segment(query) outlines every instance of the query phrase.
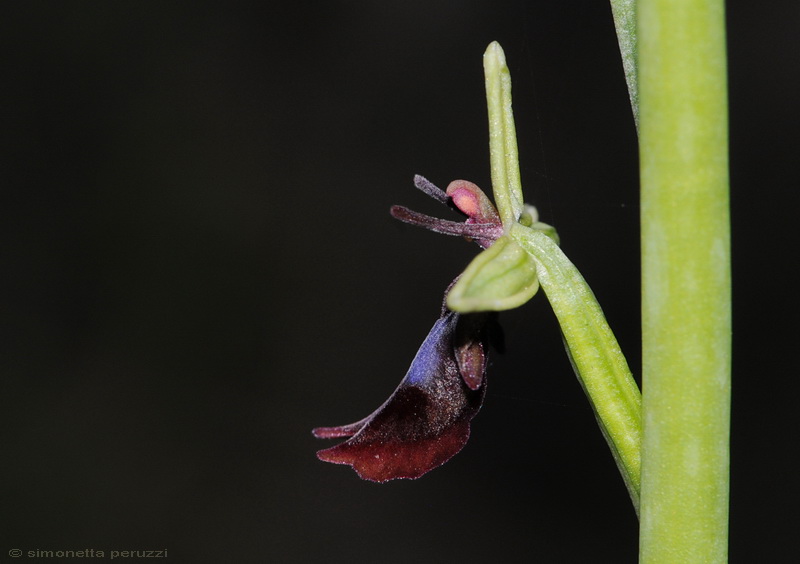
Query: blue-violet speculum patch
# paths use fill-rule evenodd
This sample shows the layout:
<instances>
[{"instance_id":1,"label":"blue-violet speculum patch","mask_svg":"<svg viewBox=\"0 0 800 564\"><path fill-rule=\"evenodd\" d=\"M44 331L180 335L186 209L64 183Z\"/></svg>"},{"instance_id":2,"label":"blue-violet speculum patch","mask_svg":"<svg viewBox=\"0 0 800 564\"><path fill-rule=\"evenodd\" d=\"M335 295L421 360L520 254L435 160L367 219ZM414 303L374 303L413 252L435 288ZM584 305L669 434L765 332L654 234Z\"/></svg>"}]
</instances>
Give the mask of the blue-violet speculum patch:
<instances>
[{"instance_id":1,"label":"blue-violet speculum patch","mask_svg":"<svg viewBox=\"0 0 800 564\"><path fill-rule=\"evenodd\" d=\"M317 438L348 438L343 443L317 452L322 461L351 465L361 478L378 482L401 478L416 478L441 465L461 450L469 437L471 421L481 407L485 393L489 335L494 313L455 313L443 305L439 318L422 344L407 373L389 399L369 416L355 423L337 427L323 427L312 430ZM503 226L494 205L476 185L462 180L453 181L444 192L421 176L415 176L415 185L427 194L464 214L467 219L463 222L443 220L415 212L401 206L392 206L391 214L402 221L427 228L440 233L464 236L487 248L503 234Z\"/></svg>"}]
</instances>

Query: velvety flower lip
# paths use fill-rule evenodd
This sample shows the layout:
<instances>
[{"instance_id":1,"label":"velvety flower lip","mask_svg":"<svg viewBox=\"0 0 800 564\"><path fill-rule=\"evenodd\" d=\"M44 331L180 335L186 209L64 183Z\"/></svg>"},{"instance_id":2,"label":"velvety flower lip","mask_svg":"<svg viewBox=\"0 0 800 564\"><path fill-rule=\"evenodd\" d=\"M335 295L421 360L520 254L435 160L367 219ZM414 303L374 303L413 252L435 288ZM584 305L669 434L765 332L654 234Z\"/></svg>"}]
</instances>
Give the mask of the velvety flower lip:
<instances>
[{"instance_id":1,"label":"velvety flower lip","mask_svg":"<svg viewBox=\"0 0 800 564\"><path fill-rule=\"evenodd\" d=\"M487 363L485 327L488 314L461 315L445 309L425 339L405 376L389 399L369 416L357 422L344 426L315 428L312 433L319 438L350 437L347 441L316 453L322 461L351 465L362 479L379 482L402 478L414 479L443 464L462 449L470 435L470 422L481 407L486 387L484 376Z\"/></svg>"}]
</instances>

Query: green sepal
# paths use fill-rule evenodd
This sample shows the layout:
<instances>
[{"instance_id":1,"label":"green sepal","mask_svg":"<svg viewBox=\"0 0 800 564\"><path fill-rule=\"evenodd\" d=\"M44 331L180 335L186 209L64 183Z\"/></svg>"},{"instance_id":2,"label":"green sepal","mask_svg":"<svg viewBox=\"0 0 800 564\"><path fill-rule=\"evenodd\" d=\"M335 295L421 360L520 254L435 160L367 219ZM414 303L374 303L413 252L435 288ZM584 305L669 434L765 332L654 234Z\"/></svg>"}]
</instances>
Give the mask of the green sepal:
<instances>
[{"instance_id":1,"label":"green sepal","mask_svg":"<svg viewBox=\"0 0 800 564\"><path fill-rule=\"evenodd\" d=\"M512 108L511 79L504 52L498 42L494 41L487 48L483 57L489 124L489 138L492 185L495 202L504 226L508 228L511 223L515 222L524 209L524 202L521 185L515 125Z\"/></svg>"},{"instance_id":2,"label":"green sepal","mask_svg":"<svg viewBox=\"0 0 800 564\"><path fill-rule=\"evenodd\" d=\"M518 244L507 236L501 236L490 246L473 259L448 294L447 299L447 308L462 313L485 311L499 311L511 309L521 306L533 297L538 290L539 286L535 263L528 253Z\"/></svg>"}]
</instances>

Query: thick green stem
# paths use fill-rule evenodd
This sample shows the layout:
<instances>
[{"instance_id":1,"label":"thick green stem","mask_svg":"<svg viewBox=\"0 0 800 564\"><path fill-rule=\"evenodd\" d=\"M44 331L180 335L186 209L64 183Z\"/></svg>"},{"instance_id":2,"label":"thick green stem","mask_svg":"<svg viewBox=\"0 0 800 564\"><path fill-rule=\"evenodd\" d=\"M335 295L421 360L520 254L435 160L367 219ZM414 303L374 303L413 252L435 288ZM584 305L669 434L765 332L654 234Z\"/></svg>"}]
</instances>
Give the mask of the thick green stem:
<instances>
[{"instance_id":1,"label":"thick green stem","mask_svg":"<svg viewBox=\"0 0 800 564\"><path fill-rule=\"evenodd\" d=\"M641 396L626 361L593 293L579 272L550 237L536 230L515 223L509 233L534 259L541 287L545 292L558 320L577 376L589 399L600 426L622 475L633 503L638 513L640 484L641 402Z\"/></svg>"},{"instance_id":2,"label":"thick green stem","mask_svg":"<svg viewBox=\"0 0 800 564\"><path fill-rule=\"evenodd\" d=\"M639 122L639 102L637 68L636 8L636 0L610 0L619 46L635 124L638 130Z\"/></svg>"},{"instance_id":3,"label":"thick green stem","mask_svg":"<svg viewBox=\"0 0 800 564\"><path fill-rule=\"evenodd\" d=\"M638 9L642 249L643 321L643 424L640 562L727 562L730 378L730 268L728 186L726 72L723 0L641 0Z\"/></svg>"}]
</instances>

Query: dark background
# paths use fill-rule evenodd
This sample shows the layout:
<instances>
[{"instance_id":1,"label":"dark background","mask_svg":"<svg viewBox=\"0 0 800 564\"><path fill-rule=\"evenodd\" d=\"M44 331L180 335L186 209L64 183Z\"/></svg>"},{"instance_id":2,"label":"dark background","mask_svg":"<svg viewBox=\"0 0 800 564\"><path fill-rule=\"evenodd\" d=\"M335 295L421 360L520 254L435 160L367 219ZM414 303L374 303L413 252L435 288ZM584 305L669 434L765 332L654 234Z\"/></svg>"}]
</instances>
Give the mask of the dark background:
<instances>
[{"instance_id":1,"label":"dark background","mask_svg":"<svg viewBox=\"0 0 800 564\"><path fill-rule=\"evenodd\" d=\"M346 424L368 414L393 391L436 317L443 290L479 248L399 224L386 213L394 202L436 215L447 211L412 188L416 172L442 186L460 177L490 188L481 55L491 39L503 44L512 70L525 195L560 232L563 248L593 287L636 375L640 372L637 147L608 3L539 1L274 3L268 2L20 2L5 8L0 28L0 245L2 508L0 562L9 561L8 549L167 550L172 562L633 562L637 554L637 522L624 487L565 356L553 316L542 296L503 317L508 352L494 358L486 401L465 451L420 480L377 485L360 481L349 468L317 462L315 451L332 443L313 439L312 426ZM760 3L737 1L729 4L731 147L735 311L731 547L732 562L785 561L797 529L796 424L797 403L796 212L800 8L793 2Z\"/></svg>"}]
</instances>

